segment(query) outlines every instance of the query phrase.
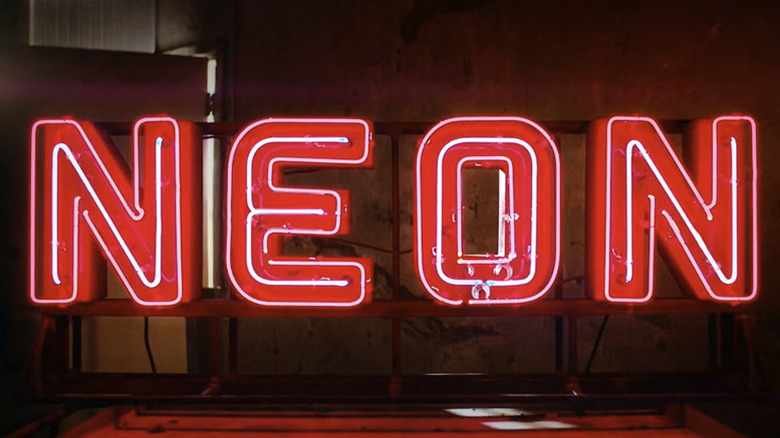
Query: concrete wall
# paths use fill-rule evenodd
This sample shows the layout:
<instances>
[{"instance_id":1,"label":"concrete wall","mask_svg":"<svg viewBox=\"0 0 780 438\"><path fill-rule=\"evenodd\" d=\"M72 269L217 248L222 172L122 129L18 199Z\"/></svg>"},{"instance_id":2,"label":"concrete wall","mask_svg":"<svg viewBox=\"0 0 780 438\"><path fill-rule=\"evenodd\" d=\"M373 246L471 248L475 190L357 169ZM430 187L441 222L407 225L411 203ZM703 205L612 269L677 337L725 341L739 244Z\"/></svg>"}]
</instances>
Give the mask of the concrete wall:
<instances>
[{"instance_id":1,"label":"concrete wall","mask_svg":"<svg viewBox=\"0 0 780 438\"><path fill-rule=\"evenodd\" d=\"M774 80L780 70L778 4L717 1L591 2L482 0L371 2L360 1L304 2L236 0L232 26L209 35L232 35L229 56L222 65L228 84L224 115L243 122L271 115L356 116L374 120L433 121L462 114L518 114L541 120L591 119L616 113L645 114L661 119L687 119L736 112L752 114L759 122L762 256L759 340L765 363L780 377L780 302L774 290L780 271L772 269L779 251L780 173L773 171L780 162L775 146L780 140L780 85ZM7 39L1 42L0 79L1 187L16 187L25 176L27 126L35 116L69 113L98 119L135 117L149 112L163 112L193 119L200 117L201 100L173 92L169 82L180 79L174 70L147 70L148 60L126 55L109 64L91 63L92 57L11 50ZM488 318L409 319L403 323L403 370L408 373L550 371L554 365L551 318ZM389 321L381 320L254 319L240 321L240 371L266 373L383 373L389 371ZM704 319L672 316L612 318L592 371L693 370L706 366ZM321 172L296 175L292 182L353 190L353 233L347 238L385 248L391 247L390 156L387 138L379 138L374 170ZM2 302L3 372L19 373L26 360L29 337L15 336L16 330L34 331L34 317L24 299L24 215L5 215L0 268L7 289ZM584 138L565 135L560 145L564 172L563 274L568 278L584 274ZM290 241L289 251L370 255L376 260L375 296L390 296L391 261L388 255L348 246L317 242L304 238ZM411 176L415 138L402 139L402 249L411 248ZM65 86L51 87L57 55L63 64L114 72L116 78L102 85L80 74ZM145 367L143 354L128 361L92 349L96 368ZM403 296L425 296L414 273L411 254L402 259ZM585 362L601 318L581 320L580 364ZM152 330L153 347L181 357L181 337L174 339ZM10 212L25 208L24 191L7 189L2 192L2 207ZM190 34L158 39L158 49L201 44ZM665 294L679 293L667 270L659 273ZM584 296L581 283L566 283L566 296ZM14 39L16 27L4 27L3 38ZM159 2L166 13L179 2ZM474 187L486 187L491 181L475 178ZM476 207L471 210L477 222L484 219ZM475 196L468 204L476 206L485 201ZM106 108L106 91L116 100Z\"/></svg>"},{"instance_id":2,"label":"concrete wall","mask_svg":"<svg viewBox=\"0 0 780 438\"><path fill-rule=\"evenodd\" d=\"M762 256L760 338L768 365L776 368L778 354L776 313L780 305L775 289L780 271L771 268L777 259L780 173L772 171L780 161L774 146L780 139L780 85L776 79L780 66L779 31L772 17L780 16L780 4L773 2L695 1L615 2L475 0L374 2L354 1L321 2L237 1L233 70L233 119L248 120L272 115L357 116L375 120L435 121L457 114L520 114L539 120L592 119L619 113L648 115L661 119L688 119L740 112L753 115L759 123ZM546 318L467 319L409 319L404 322L403 370L407 372L479 371L484 372L535 371L552 370L552 322ZM241 322L243 370L274 372L386 372L389 322L383 321L310 321L257 320ZM706 320L699 316L615 317L609 324L593 366L594 371L697 369L706 366ZM353 190L354 227L350 239L386 248L390 246L389 152L380 140L374 171L322 171L298 180L303 183L340 186ZM561 143L564 178L563 277L584 274L584 137L564 136ZM411 247L411 198L414 139L407 138L402 149L402 250ZM340 248L341 252L375 257L378 295L388 294L390 257L357 248ZM581 365L586 360L601 318L585 318L581 323ZM409 254L403 258L403 293L423 297ZM679 292L667 269L660 268L661 293L675 295ZM566 296L583 296L582 285L575 282L566 285Z\"/></svg>"}]
</instances>

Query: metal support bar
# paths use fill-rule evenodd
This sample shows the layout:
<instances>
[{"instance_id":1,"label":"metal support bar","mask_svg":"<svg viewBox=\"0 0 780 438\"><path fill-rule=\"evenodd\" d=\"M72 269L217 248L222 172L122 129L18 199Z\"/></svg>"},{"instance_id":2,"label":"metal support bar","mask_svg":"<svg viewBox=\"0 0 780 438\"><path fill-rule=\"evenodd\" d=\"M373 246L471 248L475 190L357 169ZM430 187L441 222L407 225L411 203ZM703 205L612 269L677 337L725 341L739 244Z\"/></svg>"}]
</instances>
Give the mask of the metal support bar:
<instances>
[{"instance_id":1,"label":"metal support bar","mask_svg":"<svg viewBox=\"0 0 780 438\"><path fill-rule=\"evenodd\" d=\"M237 318L229 318L228 327L228 371L231 375L235 375L237 373L238 361L238 322Z\"/></svg>"},{"instance_id":2,"label":"metal support bar","mask_svg":"<svg viewBox=\"0 0 780 438\"><path fill-rule=\"evenodd\" d=\"M568 337L567 335L568 357L568 373L575 376L578 372L578 318L574 315L569 315L567 319Z\"/></svg>"},{"instance_id":3,"label":"metal support bar","mask_svg":"<svg viewBox=\"0 0 780 438\"><path fill-rule=\"evenodd\" d=\"M221 321L219 317L213 317L208 319L209 329L209 344L210 372L212 376L219 376L222 372L221 329L220 325Z\"/></svg>"},{"instance_id":4,"label":"metal support bar","mask_svg":"<svg viewBox=\"0 0 780 438\"><path fill-rule=\"evenodd\" d=\"M400 231L401 227L400 212L400 149L399 136L397 132L392 132L390 136L391 141L392 207L392 294L393 300L400 300ZM391 321L391 378L388 387L388 395L397 396L400 392L397 382L402 373L401 366L401 320L399 316L392 316Z\"/></svg>"},{"instance_id":5,"label":"metal support bar","mask_svg":"<svg viewBox=\"0 0 780 438\"><path fill-rule=\"evenodd\" d=\"M37 336L33 348L25 373L24 386L27 387L33 382L33 378L41 362L41 358L46 340L50 330L50 327L53 322L53 317L46 315L42 315Z\"/></svg>"},{"instance_id":6,"label":"metal support bar","mask_svg":"<svg viewBox=\"0 0 780 438\"><path fill-rule=\"evenodd\" d=\"M155 308L138 306L128 299L106 299L85 303L76 303L67 307L40 307L42 314L52 316L138 316L223 317L245 318L262 317L354 318L377 317L497 317L544 316L630 315L723 313L724 317L736 313L748 313L754 308L751 303L731 304L685 298L659 298L639 306L634 306L583 299L541 300L521 306L458 306L444 306L430 300L420 299L377 300L351 308L298 308L264 307L242 300L232 299L207 299L180 304L176 306ZM733 330L733 318L730 326Z\"/></svg>"},{"instance_id":7,"label":"metal support bar","mask_svg":"<svg viewBox=\"0 0 780 438\"><path fill-rule=\"evenodd\" d=\"M564 319L562 316L554 316L554 332L555 354L554 361L556 373L560 374L564 372L564 333L563 335ZM561 274L559 271L558 279L554 291L554 296L556 300L563 299L563 284L561 281Z\"/></svg>"},{"instance_id":8,"label":"metal support bar","mask_svg":"<svg viewBox=\"0 0 780 438\"><path fill-rule=\"evenodd\" d=\"M66 316L53 316L53 322L48 325L48 329L42 346L43 350L41 368L41 372L44 382L59 381L67 373L69 366L69 352L70 348L69 337L69 318Z\"/></svg>"},{"instance_id":9,"label":"metal support bar","mask_svg":"<svg viewBox=\"0 0 780 438\"><path fill-rule=\"evenodd\" d=\"M82 318L79 316L73 316L71 319L71 344L72 348L71 355L71 368L73 372L80 372L82 369Z\"/></svg>"},{"instance_id":10,"label":"metal support bar","mask_svg":"<svg viewBox=\"0 0 780 438\"><path fill-rule=\"evenodd\" d=\"M728 372L732 372L736 371L736 362L735 325L734 314L725 313L720 315L720 341L721 363L722 369Z\"/></svg>"},{"instance_id":11,"label":"metal support bar","mask_svg":"<svg viewBox=\"0 0 780 438\"><path fill-rule=\"evenodd\" d=\"M708 314L708 366L710 370L717 370L720 353L718 315L716 314Z\"/></svg>"},{"instance_id":12,"label":"metal support bar","mask_svg":"<svg viewBox=\"0 0 780 438\"><path fill-rule=\"evenodd\" d=\"M759 351L754 334L752 321L753 319L748 314L741 314L736 316L741 324L747 351L748 371L750 377L749 382L754 386L750 389L766 390L769 386L759 353Z\"/></svg>"},{"instance_id":13,"label":"metal support bar","mask_svg":"<svg viewBox=\"0 0 780 438\"><path fill-rule=\"evenodd\" d=\"M683 398L706 398L752 396L743 387L743 382L722 373L596 373L571 375L564 379L546 374L492 375L418 375L401 377L398 382L400 391L399 400L432 400L441 402L463 400L499 400L520 402L542 400L572 401L605 398L628 400L646 398L666 399ZM219 399L224 402L302 403L307 400L359 403L387 401L387 376L323 375L245 375L219 381L207 376L167 374L162 386L160 377L148 374L98 373L80 373L55 383L50 396L60 400L124 400L203 401ZM751 393L754 398L761 393Z\"/></svg>"},{"instance_id":14,"label":"metal support bar","mask_svg":"<svg viewBox=\"0 0 780 438\"><path fill-rule=\"evenodd\" d=\"M386 135L393 133L400 135L417 135L424 134L430 127L434 126L436 122L395 122L391 121L385 122L379 121L373 123L375 134ZM552 135L571 134L586 134L590 120L570 120L566 121L556 120L554 121L540 121L539 124ZM248 122L196 122L200 127L204 135L217 136L232 136L246 126ZM103 127L112 135L130 135L132 127L132 122L122 122L104 121L97 123ZM682 133L688 121L684 120L660 120L659 123L663 131L669 133Z\"/></svg>"}]
</instances>

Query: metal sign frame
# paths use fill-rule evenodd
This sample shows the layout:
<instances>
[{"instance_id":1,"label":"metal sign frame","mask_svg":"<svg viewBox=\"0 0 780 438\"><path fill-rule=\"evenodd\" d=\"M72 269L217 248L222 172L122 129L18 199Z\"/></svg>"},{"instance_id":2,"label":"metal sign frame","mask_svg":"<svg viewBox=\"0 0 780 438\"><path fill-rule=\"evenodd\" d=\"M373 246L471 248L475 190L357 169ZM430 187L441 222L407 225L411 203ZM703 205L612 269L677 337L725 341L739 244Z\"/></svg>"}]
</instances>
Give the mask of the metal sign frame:
<instances>
[{"instance_id":1,"label":"metal sign frame","mask_svg":"<svg viewBox=\"0 0 780 438\"><path fill-rule=\"evenodd\" d=\"M649 399L674 399L754 396L764 392L766 385L756 354L751 315L756 303L731 304L687 298L658 298L637 307L587 299L563 299L563 285L566 280L559 277L549 297L529 304L514 306L449 307L424 299L402 299L400 279L401 236L399 166L402 136L421 136L433 124L424 122L378 122L374 124L375 136L389 136L392 161L392 299L373 301L354 308L303 308L261 307L237 298L206 299L163 308L143 308L126 299L106 299L60 307L40 307L41 323L27 373L27 395L73 402L132 400L154 400L282 403L296 401L363 401L412 400L419 402L449 400L550 400L571 402L619 400L625 404ZM545 316L555 318L555 371L549 374L412 376L403 374L401 367L401 322L404 317L504 317ZM238 318L265 318L384 318L391 323L391 373L383 376L251 376L238 374ZM648 315L652 314L708 314L708 371L696 373L640 373L594 374L578 362L578 317L603 314L605 321L612 315ZM205 318L208 322L209 375L171 374L89 373L82 371L81 351L82 341L81 318L93 316L112 316ZM555 121L541 123L560 146L561 134L586 134L589 121ZM205 137L227 138L240 131L243 123L199 123ZM123 122L97 122L112 135L129 135L132 124ZM681 133L687 121L674 120L659 122L665 133ZM224 334L222 321L226 318L228 330Z\"/></svg>"}]
</instances>

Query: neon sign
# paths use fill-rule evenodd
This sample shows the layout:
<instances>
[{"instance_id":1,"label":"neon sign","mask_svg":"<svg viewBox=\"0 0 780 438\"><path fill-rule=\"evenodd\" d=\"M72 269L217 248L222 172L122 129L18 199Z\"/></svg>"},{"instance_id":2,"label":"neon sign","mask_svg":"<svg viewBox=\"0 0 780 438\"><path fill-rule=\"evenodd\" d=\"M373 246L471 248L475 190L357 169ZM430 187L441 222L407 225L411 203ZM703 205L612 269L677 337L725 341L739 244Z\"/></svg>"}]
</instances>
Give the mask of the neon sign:
<instances>
[{"instance_id":1,"label":"neon sign","mask_svg":"<svg viewBox=\"0 0 780 438\"><path fill-rule=\"evenodd\" d=\"M30 299L38 305L61 305L99 299L104 290L105 258L137 305L166 306L197 299L200 288L201 251L200 134L195 124L166 117L138 119L133 130L132 165L129 169L117 151L92 123L67 119L40 120L32 126L30 156ZM704 300L738 302L754 300L757 292L757 255L756 123L748 116L726 116L693 122L685 136L685 168L654 119L631 116L597 120L591 124L587 140L587 245L586 288L593 299L634 305L652 299L656 245L689 294ZM435 125L419 142L414 169L414 258L419 280L435 301L450 305L515 305L541 299L555 282L560 262L561 164L555 140L539 125L524 117L454 117ZM373 165L373 132L369 121L344 118L278 118L253 121L236 136L225 163L225 270L232 288L243 299L260 306L309 307L351 307L371 300L373 266L370 258L289 256L283 253L284 238L295 235L333 236L348 233L351 219L350 194L345 190L285 185L284 169L306 167L365 168ZM498 170L499 195L496 252L467 254L463 239L475 230L465 228L463 216L463 171L480 168Z\"/></svg>"}]
</instances>

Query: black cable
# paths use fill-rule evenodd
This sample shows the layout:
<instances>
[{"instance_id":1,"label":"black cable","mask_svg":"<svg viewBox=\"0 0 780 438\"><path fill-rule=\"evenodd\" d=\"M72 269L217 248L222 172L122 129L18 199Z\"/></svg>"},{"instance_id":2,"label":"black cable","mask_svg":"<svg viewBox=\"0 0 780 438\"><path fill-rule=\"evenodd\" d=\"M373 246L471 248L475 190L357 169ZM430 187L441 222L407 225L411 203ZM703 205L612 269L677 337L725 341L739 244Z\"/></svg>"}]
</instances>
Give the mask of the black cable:
<instances>
[{"instance_id":1,"label":"black cable","mask_svg":"<svg viewBox=\"0 0 780 438\"><path fill-rule=\"evenodd\" d=\"M606 315L603 320L594 343L594 345L585 369L585 373L589 373L597 351L599 345L607 323L609 319L609 315Z\"/></svg>"},{"instance_id":2,"label":"black cable","mask_svg":"<svg viewBox=\"0 0 780 438\"><path fill-rule=\"evenodd\" d=\"M157 374L157 371L149 340L149 318L144 316L144 342L148 358L153 374Z\"/></svg>"}]
</instances>

